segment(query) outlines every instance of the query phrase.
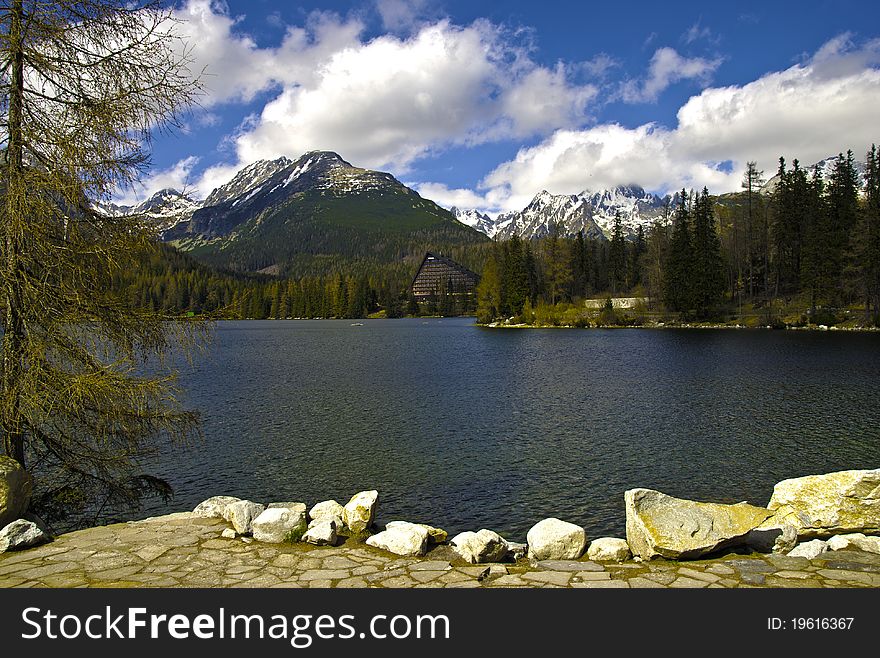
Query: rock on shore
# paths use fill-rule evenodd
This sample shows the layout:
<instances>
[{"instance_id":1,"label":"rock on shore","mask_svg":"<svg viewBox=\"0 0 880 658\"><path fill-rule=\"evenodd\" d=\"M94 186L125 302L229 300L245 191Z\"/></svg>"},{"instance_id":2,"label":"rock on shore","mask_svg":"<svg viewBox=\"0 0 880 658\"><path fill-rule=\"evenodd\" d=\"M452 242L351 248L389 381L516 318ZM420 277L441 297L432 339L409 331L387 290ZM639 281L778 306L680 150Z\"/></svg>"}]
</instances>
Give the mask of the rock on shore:
<instances>
[{"instance_id":1,"label":"rock on shore","mask_svg":"<svg viewBox=\"0 0 880 658\"><path fill-rule=\"evenodd\" d=\"M587 537L584 529L580 526L554 518L547 518L534 525L527 533L528 554L531 559L538 560L571 560L578 559L583 553L586 546Z\"/></svg>"},{"instance_id":2,"label":"rock on shore","mask_svg":"<svg viewBox=\"0 0 880 658\"><path fill-rule=\"evenodd\" d=\"M391 526L381 532L366 539L366 544L403 556L423 556L427 551L429 540L429 533L423 526L406 522L396 522Z\"/></svg>"},{"instance_id":3,"label":"rock on shore","mask_svg":"<svg viewBox=\"0 0 880 658\"><path fill-rule=\"evenodd\" d=\"M0 528L22 517L28 508L32 492L32 478L18 462L7 456L0 456Z\"/></svg>"},{"instance_id":4,"label":"rock on shore","mask_svg":"<svg viewBox=\"0 0 880 658\"><path fill-rule=\"evenodd\" d=\"M771 510L743 503L728 505L693 501L675 498L654 490L646 489L635 489L625 492L627 542L633 554L643 559L658 557L670 559L692 559L722 548L744 543L748 533L772 516Z\"/></svg>"},{"instance_id":5,"label":"rock on shore","mask_svg":"<svg viewBox=\"0 0 880 658\"><path fill-rule=\"evenodd\" d=\"M252 522L252 528L253 538L258 541L273 543L294 542L300 540L307 530L306 513L306 505L299 503L288 503L274 507L270 506L259 514Z\"/></svg>"},{"instance_id":6,"label":"rock on shore","mask_svg":"<svg viewBox=\"0 0 880 658\"><path fill-rule=\"evenodd\" d=\"M456 552L465 560L473 564L496 562L502 561L508 555L509 545L505 539L493 531L485 529L476 532L468 531L460 533L451 539L450 543Z\"/></svg>"},{"instance_id":7,"label":"rock on shore","mask_svg":"<svg viewBox=\"0 0 880 658\"><path fill-rule=\"evenodd\" d=\"M801 514L797 527L800 538L824 538L843 533L880 533L880 469L867 470L853 470L789 479L777 483L767 508L774 510L787 505Z\"/></svg>"},{"instance_id":8,"label":"rock on shore","mask_svg":"<svg viewBox=\"0 0 880 658\"><path fill-rule=\"evenodd\" d=\"M343 521L346 527L352 532L356 534L365 532L372 526L378 501L378 491L373 490L369 491L365 491L355 494L343 508Z\"/></svg>"},{"instance_id":9,"label":"rock on shore","mask_svg":"<svg viewBox=\"0 0 880 658\"><path fill-rule=\"evenodd\" d=\"M0 553L15 550L20 550L43 544L51 540L51 536L36 522L24 519L18 519L0 529Z\"/></svg>"},{"instance_id":10,"label":"rock on shore","mask_svg":"<svg viewBox=\"0 0 880 658\"><path fill-rule=\"evenodd\" d=\"M631 552L627 541L619 538L599 538L590 542L587 552L588 559L600 562L622 562L631 557Z\"/></svg>"},{"instance_id":11,"label":"rock on shore","mask_svg":"<svg viewBox=\"0 0 880 658\"><path fill-rule=\"evenodd\" d=\"M193 515L200 518L225 518L227 505L238 502L242 499L230 496L215 496L207 499L198 505L193 511Z\"/></svg>"}]
</instances>

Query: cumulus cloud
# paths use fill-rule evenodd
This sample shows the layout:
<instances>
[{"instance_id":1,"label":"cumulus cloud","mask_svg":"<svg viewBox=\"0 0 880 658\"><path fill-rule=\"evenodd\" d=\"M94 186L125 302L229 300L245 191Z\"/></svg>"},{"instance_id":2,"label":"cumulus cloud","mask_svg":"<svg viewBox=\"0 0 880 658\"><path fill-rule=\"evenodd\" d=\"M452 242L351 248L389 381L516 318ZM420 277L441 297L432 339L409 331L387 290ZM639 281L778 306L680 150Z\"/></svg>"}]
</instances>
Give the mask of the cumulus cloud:
<instances>
[{"instance_id":1,"label":"cumulus cloud","mask_svg":"<svg viewBox=\"0 0 880 658\"><path fill-rule=\"evenodd\" d=\"M418 192L421 196L432 200L441 206L447 208L456 207L460 209L477 209L482 212L496 210L495 204L486 196L469 189L459 188L452 188L440 183L416 183L406 183Z\"/></svg>"},{"instance_id":2,"label":"cumulus cloud","mask_svg":"<svg viewBox=\"0 0 880 658\"><path fill-rule=\"evenodd\" d=\"M674 48L662 47L655 51L650 63L647 77L642 80L629 80L622 85L621 92L621 97L625 102L632 103L655 102L661 93L671 85L682 80L692 79L704 84L708 83L709 79L722 62L721 58L710 59L682 57Z\"/></svg>"},{"instance_id":3,"label":"cumulus cloud","mask_svg":"<svg viewBox=\"0 0 880 658\"><path fill-rule=\"evenodd\" d=\"M208 0L191 0L178 11L190 38L197 67L207 67L209 93L204 105L251 101L261 92L269 92L272 98L225 141L233 156L229 162L209 169L197 187L205 194L221 174L260 159L297 155L314 149L335 150L357 165L405 173L415 160L448 147L546 135L557 129L585 125L589 105L598 93L594 85L574 83L580 70L561 63L549 68L532 61L527 32L516 33L482 19L463 27L444 20L416 25L408 35L387 34L365 41L361 20L328 13L312 13L304 26L290 26L277 48L259 48L252 39L237 32L238 18L229 15L224 6ZM377 5L386 23L407 21L422 9L422 2L379 1Z\"/></svg>"},{"instance_id":4,"label":"cumulus cloud","mask_svg":"<svg viewBox=\"0 0 880 658\"><path fill-rule=\"evenodd\" d=\"M199 195L192 184L192 176L193 170L201 159L196 156L190 156L179 161L167 169L156 171L142 181L132 189L125 190L123 194L115 196L113 202L122 205L133 205L143 201L158 190L170 188Z\"/></svg>"},{"instance_id":5,"label":"cumulus cloud","mask_svg":"<svg viewBox=\"0 0 880 658\"><path fill-rule=\"evenodd\" d=\"M186 4L175 10L174 15L181 21L177 30L188 48L193 60L191 69L195 74L205 70L203 80L207 92L201 103L207 107L228 102L251 101L259 93L277 85L294 84L313 79L315 67L332 53L357 43L364 27L360 21L353 18L344 20L334 14L314 12L304 27L289 26L279 48L260 48L251 37L236 30L241 18L231 16L225 3L214 0L189 0Z\"/></svg>"},{"instance_id":6,"label":"cumulus cloud","mask_svg":"<svg viewBox=\"0 0 880 658\"><path fill-rule=\"evenodd\" d=\"M847 38L829 41L810 60L780 72L772 72L746 85L707 89L691 98L679 109L675 128L651 124L630 128L615 124L598 125L584 130L559 130L536 146L521 149L513 160L500 165L480 183L484 198L495 200L502 209L521 209L541 188L556 193L573 193L635 183L662 194L684 187L707 187L715 194L737 190L745 164L752 159L771 174L780 155L811 163L851 147L858 155L876 140L876 99L880 97L880 71L877 67L878 42L873 41L856 48Z\"/></svg>"}]
</instances>

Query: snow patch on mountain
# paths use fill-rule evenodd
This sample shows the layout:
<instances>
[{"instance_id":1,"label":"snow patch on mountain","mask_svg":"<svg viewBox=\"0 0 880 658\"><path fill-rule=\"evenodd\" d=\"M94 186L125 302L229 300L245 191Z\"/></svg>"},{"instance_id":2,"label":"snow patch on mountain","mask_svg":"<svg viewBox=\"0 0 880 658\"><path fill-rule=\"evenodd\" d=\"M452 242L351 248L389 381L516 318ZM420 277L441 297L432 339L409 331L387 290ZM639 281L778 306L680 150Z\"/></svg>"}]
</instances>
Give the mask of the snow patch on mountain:
<instances>
[{"instance_id":1,"label":"snow patch on mountain","mask_svg":"<svg viewBox=\"0 0 880 658\"><path fill-rule=\"evenodd\" d=\"M494 237L498 226L496 222L490 217L473 209L463 210L453 206L450 211L459 222L482 232L490 237Z\"/></svg>"}]
</instances>

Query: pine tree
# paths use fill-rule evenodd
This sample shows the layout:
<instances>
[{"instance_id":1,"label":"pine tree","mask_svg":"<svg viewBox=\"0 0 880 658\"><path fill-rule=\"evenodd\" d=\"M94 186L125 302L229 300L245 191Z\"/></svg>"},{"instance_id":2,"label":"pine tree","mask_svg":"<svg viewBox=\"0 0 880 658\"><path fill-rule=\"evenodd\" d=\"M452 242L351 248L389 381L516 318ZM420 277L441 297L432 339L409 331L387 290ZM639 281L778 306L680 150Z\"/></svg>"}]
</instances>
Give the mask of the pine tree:
<instances>
[{"instance_id":1,"label":"pine tree","mask_svg":"<svg viewBox=\"0 0 880 658\"><path fill-rule=\"evenodd\" d=\"M864 214L864 239L866 244L864 262L864 275L867 301L866 312L872 319L875 325L880 326L880 157L876 145L872 145L866 156L866 188Z\"/></svg>"},{"instance_id":2,"label":"pine tree","mask_svg":"<svg viewBox=\"0 0 880 658\"><path fill-rule=\"evenodd\" d=\"M626 250L626 246L622 228L622 221L619 211L615 215L608 260L609 272L609 276L612 294L615 294L625 286L627 270Z\"/></svg>"},{"instance_id":3,"label":"pine tree","mask_svg":"<svg viewBox=\"0 0 880 658\"><path fill-rule=\"evenodd\" d=\"M846 157L841 153L836 160L828 184L828 212L830 232L827 237L830 263L830 276L838 290L842 290L846 253L850 237L859 219L858 187L859 183L852 151L848 151ZM836 299L830 300L836 304L847 301L835 294Z\"/></svg>"},{"instance_id":4,"label":"pine tree","mask_svg":"<svg viewBox=\"0 0 880 658\"><path fill-rule=\"evenodd\" d=\"M780 165L778 173L779 182L774 193L774 217L773 230L776 294L792 294L800 288L801 254L803 241L805 210L809 197L809 186L805 171L801 168L797 159L793 161L792 171L786 171L784 158L780 158Z\"/></svg>"},{"instance_id":5,"label":"pine tree","mask_svg":"<svg viewBox=\"0 0 880 658\"><path fill-rule=\"evenodd\" d=\"M712 203L709 197L708 190L704 188L702 194L697 195L693 210L693 230L692 234L693 258L691 269L691 293L694 307L699 318L705 318L711 316L721 300L725 288L723 262Z\"/></svg>"},{"instance_id":6,"label":"pine tree","mask_svg":"<svg viewBox=\"0 0 880 658\"><path fill-rule=\"evenodd\" d=\"M695 305L691 284L694 253L690 213L687 206L687 192L682 189L679 203L674 221L672 234L665 268L663 285L665 306L670 310L684 313L688 313Z\"/></svg>"},{"instance_id":7,"label":"pine tree","mask_svg":"<svg viewBox=\"0 0 880 658\"><path fill-rule=\"evenodd\" d=\"M809 197L807 201L803 223L804 229L800 282L803 288L808 293L810 302L809 317L813 318L816 313L818 301L828 296L832 265L826 243L827 237L830 230L824 183L821 172L817 167L809 183Z\"/></svg>"},{"instance_id":8,"label":"pine tree","mask_svg":"<svg viewBox=\"0 0 880 658\"><path fill-rule=\"evenodd\" d=\"M550 232L545 241L546 283L549 304L556 304L561 298L565 290L570 287L571 279L570 259L564 242L559 235L560 231L558 225L555 223L551 225Z\"/></svg>"},{"instance_id":9,"label":"pine tree","mask_svg":"<svg viewBox=\"0 0 880 658\"><path fill-rule=\"evenodd\" d=\"M527 273L522 240L515 234L511 239L503 244L503 312L512 315L519 315L522 311L523 305L529 294L529 281Z\"/></svg>"},{"instance_id":10,"label":"pine tree","mask_svg":"<svg viewBox=\"0 0 880 658\"><path fill-rule=\"evenodd\" d=\"M641 224L637 228L636 234L628 261L629 263L628 285L630 289L634 288L642 283L642 264L643 258L647 250L647 244L644 230Z\"/></svg>"},{"instance_id":11,"label":"pine tree","mask_svg":"<svg viewBox=\"0 0 880 658\"><path fill-rule=\"evenodd\" d=\"M762 170L758 170L756 162L750 161L744 174L741 187L746 191L746 258L745 262L746 272L745 278L747 282L750 298L754 298L757 281L756 272L760 270L761 249L760 244L760 232L758 224L758 216L763 202L759 192L765 183ZM742 279L742 271L737 272Z\"/></svg>"}]
</instances>

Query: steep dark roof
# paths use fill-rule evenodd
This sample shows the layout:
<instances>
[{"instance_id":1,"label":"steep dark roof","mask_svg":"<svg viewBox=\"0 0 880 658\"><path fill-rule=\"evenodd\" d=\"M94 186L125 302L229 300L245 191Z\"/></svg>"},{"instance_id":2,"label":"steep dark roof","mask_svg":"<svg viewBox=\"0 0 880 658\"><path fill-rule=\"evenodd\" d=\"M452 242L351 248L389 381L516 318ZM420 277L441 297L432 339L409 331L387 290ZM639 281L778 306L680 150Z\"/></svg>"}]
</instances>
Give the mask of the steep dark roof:
<instances>
[{"instance_id":1,"label":"steep dark roof","mask_svg":"<svg viewBox=\"0 0 880 658\"><path fill-rule=\"evenodd\" d=\"M476 283L481 277L467 268L451 259L440 254L436 254L432 252L426 252L420 265L409 286L410 290L412 289L422 271L430 258L435 261L445 265L465 275L473 278Z\"/></svg>"}]
</instances>

